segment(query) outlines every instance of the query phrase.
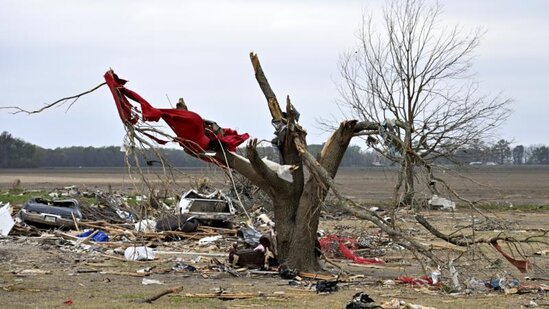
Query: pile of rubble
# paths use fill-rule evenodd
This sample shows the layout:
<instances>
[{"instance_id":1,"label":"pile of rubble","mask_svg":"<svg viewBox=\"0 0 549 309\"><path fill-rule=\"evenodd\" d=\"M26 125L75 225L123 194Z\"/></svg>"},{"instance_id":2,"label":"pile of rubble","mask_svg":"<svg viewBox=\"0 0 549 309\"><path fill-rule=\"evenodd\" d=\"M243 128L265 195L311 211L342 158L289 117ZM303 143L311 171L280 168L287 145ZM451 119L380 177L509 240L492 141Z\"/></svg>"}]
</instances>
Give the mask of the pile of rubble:
<instances>
[{"instance_id":1,"label":"pile of rubble","mask_svg":"<svg viewBox=\"0 0 549 309\"><path fill-rule=\"evenodd\" d=\"M156 250L160 247L176 243L186 251L180 255L195 256L209 256L224 257L232 267L246 267L264 269L277 265L274 243L274 223L262 208L253 213L253 218L249 217L240 222L232 199L220 190L204 193L190 190L182 194L180 198L173 197L165 200L172 202L170 206L163 202L162 208L152 214L142 216L129 205L133 202L147 201L147 197L138 195L133 197L117 193L108 193L100 191L81 190L75 186L68 186L28 200L15 209L8 204L0 208L0 231L3 235L36 236L53 235L73 243L75 248L95 251L117 258L124 258L128 260L154 260L157 254L177 254L168 250ZM82 200L86 201L88 205L81 205ZM139 242L146 245L134 245Z\"/></svg>"},{"instance_id":2,"label":"pile of rubble","mask_svg":"<svg viewBox=\"0 0 549 309\"><path fill-rule=\"evenodd\" d=\"M225 274L230 277L253 276L276 276L288 281L288 285L323 294L336 292L339 288L368 284L377 284L388 288L400 284L425 287L431 290L442 290L441 271L436 269L428 275L420 277L396 276L392 279L372 281L361 275L353 275L346 266L375 268L380 269L405 266L405 262L389 254L403 250L382 232L360 231L339 224L326 233L321 230L318 235L317 252L327 273L322 274L301 272L280 266L277 259L275 225L269 216L269 212L260 207L243 215L239 214L232 199L220 190L214 190L205 194L192 189L178 197L166 198L160 210L145 217L140 215L131 204L135 202L148 201L146 196L128 196L124 194L85 190L70 186L50 192L44 197L34 197L19 205L0 204L0 235L7 237L2 240L47 242L66 252L85 253L90 256L123 261L169 261L169 265L144 267L136 271L107 271L95 267L81 268L77 272L95 272L142 277L142 285L163 284L158 275L170 273L197 274L203 278L215 278ZM491 291L501 291L507 294L524 293L528 291L547 291L549 287L542 285L535 286L522 284L515 278L506 276L484 280L470 279L465 281L463 289L451 291L458 294L485 293ZM366 293L358 293L346 308L429 308L410 304L397 299L377 305ZM233 293L229 291L220 291L203 297L216 297L220 299L238 299L267 296L254 293ZM167 293L175 293L181 290L177 288L168 289ZM154 297L145 301L155 301Z\"/></svg>"}]
</instances>

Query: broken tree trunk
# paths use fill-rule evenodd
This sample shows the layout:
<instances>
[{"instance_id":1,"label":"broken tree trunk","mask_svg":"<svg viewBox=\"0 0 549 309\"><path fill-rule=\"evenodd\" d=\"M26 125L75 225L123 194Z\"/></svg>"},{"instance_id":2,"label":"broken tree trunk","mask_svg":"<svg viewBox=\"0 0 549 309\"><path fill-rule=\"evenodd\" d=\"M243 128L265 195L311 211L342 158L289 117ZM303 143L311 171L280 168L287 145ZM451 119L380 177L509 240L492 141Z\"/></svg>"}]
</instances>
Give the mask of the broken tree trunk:
<instances>
[{"instance_id":1,"label":"broken tree trunk","mask_svg":"<svg viewBox=\"0 0 549 309\"><path fill-rule=\"evenodd\" d=\"M318 270L320 268L315 251L315 246L321 206L328 193L329 188L318 175L312 173L306 180L304 170L305 166L303 157L306 152L306 133L297 122L298 114L288 98L284 113L264 74L256 54L250 55L257 81L266 98L268 107L274 122L277 123L278 148L280 152L281 164L293 166L291 182L281 179L270 169L263 162L256 151L257 141L252 141L248 144L246 155L249 162L229 153L225 154L228 165L249 179L269 195L273 203L275 216L274 220L276 224L278 258L288 267L306 271ZM316 162L328 172L330 177L334 178L349 143L356 131L357 121L348 121L342 123L325 144Z\"/></svg>"},{"instance_id":2,"label":"broken tree trunk","mask_svg":"<svg viewBox=\"0 0 549 309\"><path fill-rule=\"evenodd\" d=\"M247 151L248 163L230 154L229 165L252 181L267 193L273 202L275 217L278 256L282 263L291 268L295 268L303 271L320 269L315 253L315 245L319 220L320 208L330 189L335 190L333 182L344 154L352 138L363 131L379 130L379 124L354 120L342 122L324 145L318 157L314 158L307 150L306 133L297 122L298 115L288 97L286 104L286 113L283 112L266 78L256 55L250 54L256 78L266 98L274 122L284 127L285 133L281 137L279 125L276 132L279 140L277 145L280 152L281 160L280 164L293 165L292 174L293 179L291 183L278 177L259 157L256 150L257 141L253 141L248 144ZM436 262L440 262L430 251L401 233L391 228L374 215L359 212L348 205L347 209L359 217L373 222L393 237L400 239L399 243L410 250L417 251ZM309 177L305 179L304 168L310 168ZM338 192L334 191L338 198L342 199Z\"/></svg>"}]
</instances>

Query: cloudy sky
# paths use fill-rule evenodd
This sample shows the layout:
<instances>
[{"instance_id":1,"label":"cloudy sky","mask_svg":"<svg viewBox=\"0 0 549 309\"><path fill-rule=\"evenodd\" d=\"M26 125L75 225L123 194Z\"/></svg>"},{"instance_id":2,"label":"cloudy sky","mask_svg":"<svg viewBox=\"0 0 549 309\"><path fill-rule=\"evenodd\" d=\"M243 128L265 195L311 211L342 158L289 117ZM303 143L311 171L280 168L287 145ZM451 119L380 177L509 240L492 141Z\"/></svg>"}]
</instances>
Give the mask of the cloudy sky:
<instances>
[{"instance_id":1,"label":"cloudy sky","mask_svg":"<svg viewBox=\"0 0 549 309\"><path fill-rule=\"evenodd\" d=\"M182 95L192 110L227 127L232 127L262 139L271 139L270 116L260 90L255 81L248 55L250 51L257 52L270 82L281 101L288 93L302 115L301 122L309 131L308 142L319 143L327 138L317 126L317 119L340 115L335 103L338 98L337 84L340 80L337 65L339 55L356 45L356 36L363 12L378 14L383 1L307 1L303 0L287 1L101 1L42 1L0 0L0 106L19 106L30 109L39 108L42 104L89 89L102 82L103 73L111 66L122 78L130 80L128 86L159 107L169 107L168 97L173 103ZM482 27L486 32L477 51L473 69L484 93L501 93L513 99L513 115L500 131L502 137L524 144L549 143L547 119L549 115L548 93L549 83L549 1L541 0L512 1L508 0L441 0L444 10L442 23L462 24L467 30ZM50 110L38 115L12 115L0 109L0 130L44 147L121 145L124 132L107 88L102 89L80 99L67 113L64 108Z\"/></svg>"}]
</instances>

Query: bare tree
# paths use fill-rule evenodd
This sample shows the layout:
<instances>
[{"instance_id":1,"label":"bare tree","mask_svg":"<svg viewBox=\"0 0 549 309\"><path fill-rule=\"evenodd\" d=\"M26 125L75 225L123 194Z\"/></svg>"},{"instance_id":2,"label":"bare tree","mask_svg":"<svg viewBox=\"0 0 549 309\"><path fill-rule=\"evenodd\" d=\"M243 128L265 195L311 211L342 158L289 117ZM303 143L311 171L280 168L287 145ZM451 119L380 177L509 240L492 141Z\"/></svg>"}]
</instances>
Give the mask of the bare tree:
<instances>
[{"instance_id":1,"label":"bare tree","mask_svg":"<svg viewBox=\"0 0 549 309\"><path fill-rule=\"evenodd\" d=\"M315 255L315 243L317 235L321 205L327 195L329 187L325 182L323 177L334 178L349 143L354 134L368 124L358 125L357 121L344 121L324 145L318 157L312 159L307 151L306 132L298 123L299 115L287 97L285 112L283 112L264 74L256 54L250 54L251 59L257 81L267 100L268 105L276 130L281 164L291 166L291 181L284 180L278 176L276 172L269 168L256 152L257 140L253 140L247 145L246 160L229 152L216 152L217 159L223 162L250 180L270 196L274 207L277 238L277 249L279 257L287 266L303 270L310 270L319 269L319 265ZM319 174L318 169L328 172L328 176ZM304 169L308 169L312 172L307 176Z\"/></svg>"},{"instance_id":2,"label":"bare tree","mask_svg":"<svg viewBox=\"0 0 549 309\"><path fill-rule=\"evenodd\" d=\"M420 171L426 171L424 179L432 191L436 192L433 170L435 160L442 157L451 158L458 148L467 147L470 142L489 136L509 115L508 100L499 96L492 97L478 95L478 84L471 80L470 71L474 50L479 45L480 31L464 33L460 27L442 27L440 22L441 10L438 5L430 6L419 0L394 0L385 7L380 28L372 18L364 18L360 34L358 47L342 56L340 70L344 80L341 90L343 106L351 111L353 118L381 124L380 129L365 134L380 136L382 143L370 135L367 141L374 149L400 166L400 175L395 188L395 201L411 206L414 199L414 181Z\"/></svg>"}]
</instances>

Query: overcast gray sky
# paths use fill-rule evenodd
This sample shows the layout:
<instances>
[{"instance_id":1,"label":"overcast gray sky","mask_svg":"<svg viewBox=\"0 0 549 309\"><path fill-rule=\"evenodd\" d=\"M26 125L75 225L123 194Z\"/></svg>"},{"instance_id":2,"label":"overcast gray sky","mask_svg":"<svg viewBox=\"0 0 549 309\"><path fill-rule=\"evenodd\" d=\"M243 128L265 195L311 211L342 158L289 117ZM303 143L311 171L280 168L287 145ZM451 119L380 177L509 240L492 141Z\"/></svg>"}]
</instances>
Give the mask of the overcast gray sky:
<instances>
[{"instance_id":1,"label":"overcast gray sky","mask_svg":"<svg viewBox=\"0 0 549 309\"><path fill-rule=\"evenodd\" d=\"M250 51L257 52L269 80L281 101L288 93L302 115L301 122L308 130L309 143L322 143L327 136L317 128L316 119L340 114L334 103L338 98L336 83L340 80L337 65L339 55L356 44L356 35L364 10L377 14L384 1L233 1L42 1L0 0L0 106L16 105L31 109L65 96L78 93L101 83L104 72L111 66L122 78L130 80L128 87L136 91L157 107L169 107L166 95L174 102L183 95L190 108L224 126L238 129L260 139L272 138L269 113L260 90L255 81L248 56ZM486 32L479 47L473 69L484 93L501 92L514 100L512 116L501 130L501 137L525 144L549 143L547 124L548 115L549 61L547 56L549 47L549 1L471 0L442 1L444 23L463 25L467 29L482 27ZM51 110L37 115L12 115L0 109L0 130L44 147L121 145L124 132L107 87L80 99L67 114L64 108Z\"/></svg>"}]
</instances>

